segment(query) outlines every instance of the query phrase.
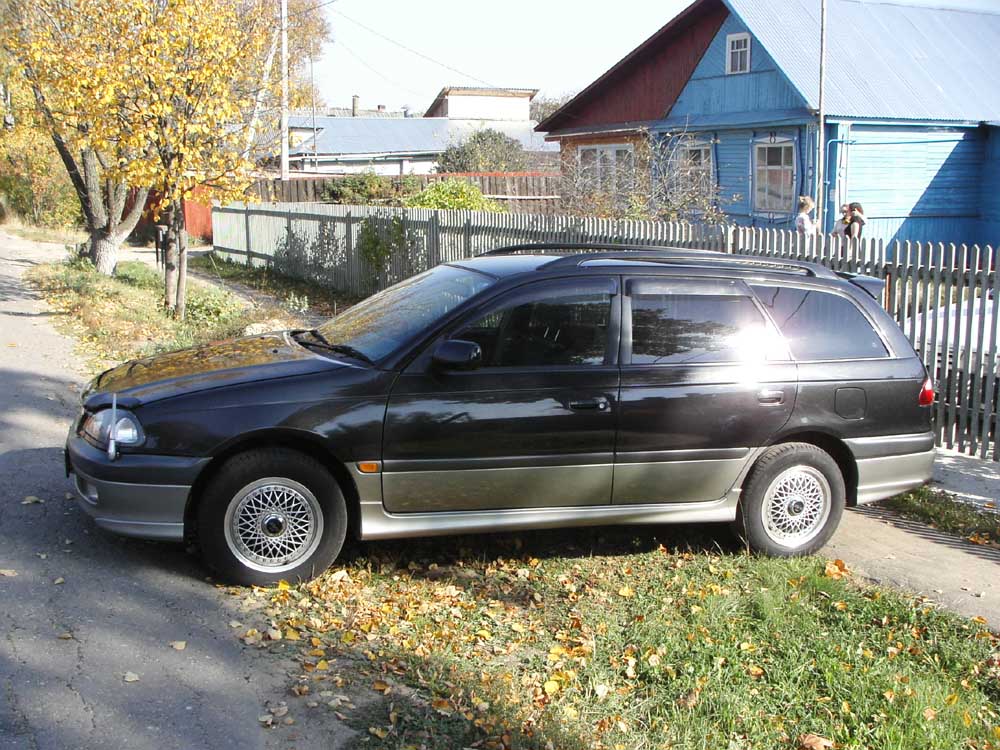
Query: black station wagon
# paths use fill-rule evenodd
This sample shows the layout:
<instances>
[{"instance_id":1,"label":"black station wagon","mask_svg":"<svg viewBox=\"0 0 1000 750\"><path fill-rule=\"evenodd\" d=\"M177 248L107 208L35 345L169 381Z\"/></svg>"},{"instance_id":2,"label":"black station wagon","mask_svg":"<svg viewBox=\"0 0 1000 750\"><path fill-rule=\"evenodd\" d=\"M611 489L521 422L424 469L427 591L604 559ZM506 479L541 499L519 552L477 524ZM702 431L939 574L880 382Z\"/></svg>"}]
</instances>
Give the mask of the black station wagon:
<instances>
[{"instance_id":1,"label":"black station wagon","mask_svg":"<svg viewBox=\"0 0 1000 750\"><path fill-rule=\"evenodd\" d=\"M141 538L197 542L209 564L228 581L259 584L318 575L335 560L349 530L362 539L605 524L731 522L749 548L775 555L805 554L819 549L835 531L845 506L870 502L922 484L931 476L935 445L930 427L931 382L908 340L876 301L881 282L802 262L677 249L549 244L506 248L435 267L369 298L317 328L248 337L128 362L93 379L67 439L67 470L75 475L81 507L107 530Z\"/></svg>"}]
</instances>

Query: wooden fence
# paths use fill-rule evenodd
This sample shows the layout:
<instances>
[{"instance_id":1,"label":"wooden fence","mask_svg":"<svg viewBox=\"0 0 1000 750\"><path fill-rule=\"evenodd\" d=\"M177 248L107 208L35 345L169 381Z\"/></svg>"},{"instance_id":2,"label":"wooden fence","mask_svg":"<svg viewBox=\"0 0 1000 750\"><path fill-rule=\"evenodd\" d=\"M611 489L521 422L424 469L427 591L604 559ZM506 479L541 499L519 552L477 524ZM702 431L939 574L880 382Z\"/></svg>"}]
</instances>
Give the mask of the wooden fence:
<instances>
[{"instance_id":1,"label":"wooden fence","mask_svg":"<svg viewBox=\"0 0 1000 750\"><path fill-rule=\"evenodd\" d=\"M488 197L499 202L510 212L537 214L553 214L558 212L561 191L562 177L558 172L532 172L528 173L479 173L412 175L407 178L413 180L422 188L432 183L446 179L456 179L475 185ZM275 179L264 179L254 182L253 193L263 201L276 202L322 202L325 188L344 177L326 175L302 177L286 181Z\"/></svg>"},{"instance_id":2,"label":"wooden fence","mask_svg":"<svg viewBox=\"0 0 1000 750\"><path fill-rule=\"evenodd\" d=\"M883 302L935 377L936 397L934 412L938 444L984 458L1000 459L1000 433L995 426L1000 387L997 365L1000 281L993 248L939 243L853 241L774 230L574 217L307 204L236 204L212 209L216 251L243 262L274 265L280 271L362 297L440 263L472 256L505 244L536 242L608 242L669 246L813 261L838 271L871 275L887 282Z\"/></svg>"}]
</instances>

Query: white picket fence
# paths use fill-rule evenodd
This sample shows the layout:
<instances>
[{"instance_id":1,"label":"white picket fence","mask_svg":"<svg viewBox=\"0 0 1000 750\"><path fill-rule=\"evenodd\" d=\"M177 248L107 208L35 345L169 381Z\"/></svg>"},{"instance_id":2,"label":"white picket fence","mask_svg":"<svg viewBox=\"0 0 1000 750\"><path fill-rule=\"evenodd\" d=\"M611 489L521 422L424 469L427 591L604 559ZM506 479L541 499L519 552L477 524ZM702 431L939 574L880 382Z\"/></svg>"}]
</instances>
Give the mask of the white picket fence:
<instances>
[{"instance_id":1,"label":"white picket fence","mask_svg":"<svg viewBox=\"0 0 1000 750\"><path fill-rule=\"evenodd\" d=\"M996 257L993 247L932 243L854 241L775 230L651 221L624 221L595 218L294 203L234 204L213 208L213 233L216 252L243 262L271 265L289 275L323 284L362 297L440 263L473 256L504 245L524 243L614 243L669 246L813 261L838 271L870 275L886 280L885 306L909 338L935 378L937 397L934 409L939 444L973 455L1000 459L1000 430L995 429L998 396L998 310L1000 275L995 272Z\"/></svg>"}]
</instances>

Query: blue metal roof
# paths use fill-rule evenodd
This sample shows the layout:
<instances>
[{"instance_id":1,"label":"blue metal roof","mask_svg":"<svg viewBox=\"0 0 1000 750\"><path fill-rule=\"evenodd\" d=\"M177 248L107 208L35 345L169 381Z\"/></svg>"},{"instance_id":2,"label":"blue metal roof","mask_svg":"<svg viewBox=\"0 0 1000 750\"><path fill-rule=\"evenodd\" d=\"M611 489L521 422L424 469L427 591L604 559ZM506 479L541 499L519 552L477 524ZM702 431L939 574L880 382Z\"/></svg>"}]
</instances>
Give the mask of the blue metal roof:
<instances>
[{"instance_id":1,"label":"blue metal roof","mask_svg":"<svg viewBox=\"0 0 1000 750\"><path fill-rule=\"evenodd\" d=\"M558 144L545 144L544 134L533 131L534 123L529 121L453 120L446 118L318 117L314 118L317 133L315 153L329 155L387 154L438 154L453 144L463 142L477 130L488 128L498 130L519 141L525 149L531 151L558 150ZM312 140L313 117L309 116L293 116L288 119L290 127L299 131L306 130L305 138L290 152L294 155L310 155L314 152Z\"/></svg>"},{"instance_id":2,"label":"blue metal roof","mask_svg":"<svg viewBox=\"0 0 1000 750\"><path fill-rule=\"evenodd\" d=\"M320 154L367 154L390 153L410 154L443 152L449 144L448 120L441 118L418 118L316 117L317 140L315 151ZM311 116L289 117L289 127L297 129L312 129L313 121ZM311 132L302 143L292 150L292 154L310 154L314 152Z\"/></svg>"},{"instance_id":3,"label":"blue metal roof","mask_svg":"<svg viewBox=\"0 0 1000 750\"><path fill-rule=\"evenodd\" d=\"M966 0L938 0L934 3L868 0L828 0L825 113L845 117L965 122L1000 120L1000 79L995 58L1000 44L1000 3L987 10ZM818 108L820 0L723 0L747 26L812 108Z\"/></svg>"}]
</instances>

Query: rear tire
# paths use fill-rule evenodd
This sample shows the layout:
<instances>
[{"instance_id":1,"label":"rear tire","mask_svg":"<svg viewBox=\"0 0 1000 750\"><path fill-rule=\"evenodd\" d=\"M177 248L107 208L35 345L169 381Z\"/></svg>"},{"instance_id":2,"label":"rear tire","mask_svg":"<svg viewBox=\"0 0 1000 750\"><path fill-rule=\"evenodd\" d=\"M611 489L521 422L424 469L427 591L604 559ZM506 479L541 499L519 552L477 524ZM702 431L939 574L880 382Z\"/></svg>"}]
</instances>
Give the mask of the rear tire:
<instances>
[{"instance_id":1,"label":"rear tire","mask_svg":"<svg viewBox=\"0 0 1000 750\"><path fill-rule=\"evenodd\" d=\"M224 580L238 584L268 586L281 580L304 581L316 577L330 566L340 552L345 540L348 520L345 499L335 478L315 459L288 448L274 447L251 450L231 457L208 482L202 494L197 513L199 534L204 560Z\"/></svg>"},{"instance_id":2,"label":"rear tire","mask_svg":"<svg viewBox=\"0 0 1000 750\"><path fill-rule=\"evenodd\" d=\"M838 526L846 503L845 483L839 467L833 458L817 446L806 443L784 443L768 449L755 464L742 492L734 528L738 537L754 551L773 556L786 557L812 554L827 542Z\"/></svg>"}]
</instances>

